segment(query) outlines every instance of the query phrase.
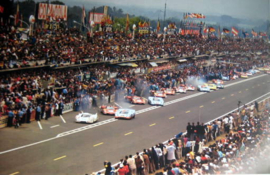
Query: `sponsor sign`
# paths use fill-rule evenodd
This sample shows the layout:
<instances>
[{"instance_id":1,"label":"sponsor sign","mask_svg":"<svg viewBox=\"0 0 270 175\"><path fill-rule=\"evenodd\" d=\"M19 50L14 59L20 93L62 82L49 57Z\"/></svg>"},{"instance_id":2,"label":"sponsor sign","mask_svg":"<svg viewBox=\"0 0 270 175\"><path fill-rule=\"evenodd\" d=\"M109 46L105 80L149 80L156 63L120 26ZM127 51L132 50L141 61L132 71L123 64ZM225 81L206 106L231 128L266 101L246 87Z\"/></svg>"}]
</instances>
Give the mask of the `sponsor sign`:
<instances>
[{"instance_id":1,"label":"sponsor sign","mask_svg":"<svg viewBox=\"0 0 270 175\"><path fill-rule=\"evenodd\" d=\"M90 24L92 20L95 24L101 24L104 14L102 13L97 13L89 12L89 22Z\"/></svg>"},{"instance_id":2,"label":"sponsor sign","mask_svg":"<svg viewBox=\"0 0 270 175\"><path fill-rule=\"evenodd\" d=\"M64 5L59 5L49 4L49 5L45 3L39 3L38 15L38 19L43 20L49 19L48 18L48 17L52 18L53 20L64 19L62 20L67 21L67 9L68 7Z\"/></svg>"}]
</instances>

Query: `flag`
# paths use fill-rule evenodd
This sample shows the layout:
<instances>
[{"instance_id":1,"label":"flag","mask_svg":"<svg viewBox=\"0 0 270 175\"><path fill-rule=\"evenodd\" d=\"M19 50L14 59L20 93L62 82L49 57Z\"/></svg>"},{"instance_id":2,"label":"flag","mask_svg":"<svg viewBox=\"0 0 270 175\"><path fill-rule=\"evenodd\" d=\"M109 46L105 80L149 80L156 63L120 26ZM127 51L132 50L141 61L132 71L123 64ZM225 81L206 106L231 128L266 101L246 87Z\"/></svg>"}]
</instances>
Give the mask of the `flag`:
<instances>
[{"instance_id":1,"label":"flag","mask_svg":"<svg viewBox=\"0 0 270 175\"><path fill-rule=\"evenodd\" d=\"M160 21L158 19L157 26L157 34L160 30Z\"/></svg>"},{"instance_id":2,"label":"flag","mask_svg":"<svg viewBox=\"0 0 270 175\"><path fill-rule=\"evenodd\" d=\"M188 19L189 15L188 17L188 13L185 13L185 18L183 19Z\"/></svg>"},{"instance_id":3,"label":"flag","mask_svg":"<svg viewBox=\"0 0 270 175\"><path fill-rule=\"evenodd\" d=\"M252 32L251 32L254 37L257 37L258 35L259 34L252 29Z\"/></svg>"},{"instance_id":4,"label":"flag","mask_svg":"<svg viewBox=\"0 0 270 175\"><path fill-rule=\"evenodd\" d=\"M209 27L209 30L207 31L211 32L215 32L216 31L214 27Z\"/></svg>"},{"instance_id":5,"label":"flag","mask_svg":"<svg viewBox=\"0 0 270 175\"><path fill-rule=\"evenodd\" d=\"M220 25L218 28L218 38L221 38Z\"/></svg>"},{"instance_id":6,"label":"flag","mask_svg":"<svg viewBox=\"0 0 270 175\"><path fill-rule=\"evenodd\" d=\"M260 36L267 36L267 33L265 32L260 32Z\"/></svg>"},{"instance_id":7,"label":"flag","mask_svg":"<svg viewBox=\"0 0 270 175\"><path fill-rule=\"evenodd\" d=\"M231 33L229 32L231 31L226 28L223 28L223 32L227 34Z\"/></svg>"},{"instance_id":8,"label":"flag","mask_svg":"<svg viewBox=\"0 0 270 175\"><path fill-rule=\"evenodd\" d=\"M209 29L206 27L204 27L203 31L204 33L208 33Z\"/></svg>"},{"instance_id":9,"label":"flag","mask_svg":"<svg viewBox=\"0 0 270 175\"><path fill-rule=\"evenodd\" d=\"M4 7L2 6L0 6L0 13L4 13Z\"/></svg>"},{"instance_id":10,"label":"flag","mask_svg":"<svg viewBox=\"0 0 270 175\"><path fill-rule=\"evenodd\" d=\"M126 22L126 29L124 30L128 31L129 29L129 15L127 13Z\"/></svg>"},{"instance_id":11,"label":"flag","mask_svg":"<svg viewBox=\"0 0 270 175\"><path fill-rule=\"evenodd\" d=\"M239 32L236 28L232 27L232 31L231 29L232 34L237 35L238 35Z\"/></svg>"},{"instance_id":12,"label":"flag","mask_svg":"<svg viewBox=\"0 0 270 175\"><path fill-rule=\"evenodd\" d=\"M82 30L83 32L86 24L86 15L84 5L82 9L82 14L81 19L82 17L81 21L82 25Z\"/></svg>"},{"instance_id":13,"label":"flag","mask_svg":"<svg viewBox=\"0 0 270 175\"><path fill-rule=\"evenodd\" d=\"M21 29L23 26L22 19L23 21L23 14L21 14L21 18L20 25Z\"/></svg>"},{"instance_id":14,"label":"flag","mask_svg":"<svg viewBox=\"0 0 270 175\"><path fill-rule=\"evenodd\" d=\"M19 21L20 16L19 15L19 4L17 1L17 10L14 21L14 25L17 25Z\"/></svg>"}]
</instances>

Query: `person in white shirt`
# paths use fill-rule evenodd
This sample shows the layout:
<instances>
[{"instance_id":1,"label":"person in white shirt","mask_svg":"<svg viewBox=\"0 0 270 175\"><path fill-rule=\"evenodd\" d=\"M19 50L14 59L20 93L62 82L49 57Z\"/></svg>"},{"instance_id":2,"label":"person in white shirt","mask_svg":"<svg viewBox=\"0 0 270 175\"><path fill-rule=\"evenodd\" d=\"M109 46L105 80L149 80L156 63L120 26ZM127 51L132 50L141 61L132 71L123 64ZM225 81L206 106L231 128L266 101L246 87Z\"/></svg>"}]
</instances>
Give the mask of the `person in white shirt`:
<instances>
[{"instance_id":1,"label":"person in white shirt","mask_svg":"<svg viewBox=\"0 0 270 175\"><path fill-rule=\"evenodd\" d=\"M132 156L131 154L127 160L127 162L129 165L131 172L132 175L136 175L136 165L135 160Z\"/></svg>"}]
</instances>

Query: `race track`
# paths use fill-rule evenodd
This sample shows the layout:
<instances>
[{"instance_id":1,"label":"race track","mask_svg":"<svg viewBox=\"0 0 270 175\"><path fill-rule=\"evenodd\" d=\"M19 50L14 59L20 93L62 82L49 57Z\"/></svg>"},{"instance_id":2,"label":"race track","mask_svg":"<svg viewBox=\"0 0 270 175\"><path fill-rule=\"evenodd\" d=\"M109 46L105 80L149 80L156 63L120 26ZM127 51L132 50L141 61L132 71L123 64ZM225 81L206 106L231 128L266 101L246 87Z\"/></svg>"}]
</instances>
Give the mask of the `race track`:
<instances>
[{"instance_id":1,"label":"race track","mask_svg":"<svg viewBox=\"0 0 270 175\"><path fill-rule=\"evenodd\" d=\"M25 124L20 129L8 128L2 129L0 133L2 140L0 146L0 174L39 175L66 174L75 175L82 175L103 169L103 162L107 160L113 163L117 162L126 155L134 154L172 137L180 132L185 130L187 122L207 122L236 108L239 100L243 104L247 103L259 97L258 101L270 96L270 75L259 74L248 79L241 79L227 82L225 89L216 91L209 93L193 92L172 96L165 99L167 105L163 107L152 108L148 105L131 106L139 112L134 120L114 120L112 116L108 116L100 115L100 122L104 124L91 125L74 123L75 112L64 114L63 117L66 123L59 117L50 118L48 121L41 121L42 131L36 122L29 125Z\"/></svg>"}]
</instances>

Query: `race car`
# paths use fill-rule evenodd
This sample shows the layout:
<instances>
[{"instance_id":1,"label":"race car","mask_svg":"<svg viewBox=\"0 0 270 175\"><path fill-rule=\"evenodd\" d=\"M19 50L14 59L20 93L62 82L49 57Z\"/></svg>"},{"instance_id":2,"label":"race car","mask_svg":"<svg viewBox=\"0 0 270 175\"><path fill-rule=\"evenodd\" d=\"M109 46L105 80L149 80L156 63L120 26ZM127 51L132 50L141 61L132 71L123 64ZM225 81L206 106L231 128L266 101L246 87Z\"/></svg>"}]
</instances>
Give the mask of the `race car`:
<instances>
[{"instance_id":1,"label":"race car","mask_svg":"<svg viewBox=\"0 0 270 175\"><path fill-rule=\"evenodd\" d=\"M127 96L126 95L125 100L133 104L146 104L146 100L144 98L137 96Z\"/></svg>"},{"instance_id":2,"label":"race car","mask_svg":"<svg viewBox=\"0 0 270 175\"><path fill-rule=\"evenodd\" d=\"M239 78L240 77L236 74L234 74L231 78L231 80L234 80Z\"/></svg>"},{"instance_id":3,"label":"race car","mask_svg":"<svg viewBox=\"0 0 270 175\"><path fill-rule=\"evenodd\" d=\"M248 78L248 75L245 73L241 73L241 76L239 77L244 78Z\"/></svg>"},{"instance_id":4,"label":"race car","mask_svg":"<svg viewBox=\"0 0 270 175\"><path fill-rule=\"evenodd\" d=\"M151 105L155 105L164 106L164 102L163 98L159 97L148 97L148 103Z\"/></svg>"},{"instance_id":5,"label":"race car","mask_svg":"<svg viewBox=\"0 0 270 175\"><path fill-rule=\"evenodd\" d=\"M115 113L119 108L116 106L111 106L103 105L99 108L101 109L101 113L110 115L114 115Z\"/></svg>"},{"instance_id":6,"label":"race car","mask_svg":"<svg viewBox=\"0 0 270 175\"><path fill-rule=\"evenodd\" d=\"M187 91L195 91L195 87L191 85L186 85L187 89Z\"/></svg>"},{"instance_id":7,"label":"race car","mask_svg":"<svg viewBox=\"0 0 270 175\"><path fill-rule=\"evenodd\" d=\"M217 90L217 86L214 84L208 84L208 86L210 89L211 90Z\"/></svg>"},{"instance_id":8,"label":"race car","mask_svg":"<svg viewBox=\"0 0 270 175\"><path fill-rule=\"evenodd\" d=\"M176 93L174 89L170 88L167 88L163 91L167 94L165 95L175 95L175 93Z\"/></svg>"},{"instance_id":9,"label":"race car","mask_svg":"<svg viewBox=\"0 0 270 175\"><path fill-rule=\"evenodd\" d=\"M215 84L224 84L224 81L223 81L219 79L214 79L211 81Z\"/></svg>"},{"instance_id":10,"label":"race car","mask_svg":"<svg viewBox=\"0 0 270 175\"><path fill-rule=\"evenodd\" d=\"M198 85L198 91L203 92L210 92L210 89L208 85L206 84L201 84L203 85Z\"/></svg>"},{"instance_id":11,"label":"race car","mask_svg":"<svg viewBox=\"0 0 270 175\"><path fill-rule=\"evenodd\" d=\"M224 89L224 85L222 84L219 83L215 84L218 89Z\"/></svg>"},{"instance_id":12,"label":"race car","mask_svg":"<svg viewBox=\"0 0 270 175\"><path fill-rule=\"evenodd\" d=\"M81 112L80 114L79 112L79 114L75 116L75 122L80 123L93 123L97 121L98 121L99 118L97 113L95 114Z\"/></svg>"},{"instance_id":13,"label":"race car","mask_svg":"<svg viewBox=\"0 0 270 175\"><path fill-rule=\"evenodd\" d=\"M121 119L119 118L126 119L130 119L135 118L135 110L131 109L126 109L120 108L115 114L115 119Z\"/></svg>"},{"instance_id":14,"label":"race car","mask_svg":"<svg viewBox=\"0 0 270 175\"><path fill-rule=\"evenodd\" d=\"M252 72L248 71L246 73L247 76L252 76L254 74Z\"/></svg>"},{"instance_id":15,"label":"race car","mask_svg":"<svg viewBox=\"0 0 270 175\"><path fill-rule=\"evenodd\" d=\"M223 76L222 74L221 79L224 81L229 81L230 80L229 76Z\"/></svg>"},{"instance_id":16,"label":"race car","mask_svg":"<svg viewBox=\"0 0 270 175\"><path fill-rule=\"evenodd\" d=\"M157 91L151 91L150 94L152 96L166 98L167 97L166 93L163 91L159 91L161 90Z\"/></svg>"},{"instance_id":17,"label":"race car","mask_svg":"<svg viewBox=\"0 0 270 175\"><path fill-rule=\"evenodd\" d=\"M188 88L181 86L179 86L175 88L176 93L186 93L187 89Z\"/></svg>"}]
</instances>

